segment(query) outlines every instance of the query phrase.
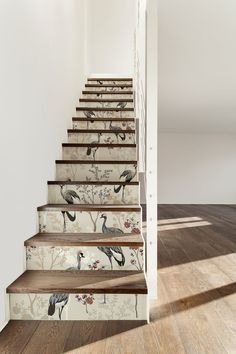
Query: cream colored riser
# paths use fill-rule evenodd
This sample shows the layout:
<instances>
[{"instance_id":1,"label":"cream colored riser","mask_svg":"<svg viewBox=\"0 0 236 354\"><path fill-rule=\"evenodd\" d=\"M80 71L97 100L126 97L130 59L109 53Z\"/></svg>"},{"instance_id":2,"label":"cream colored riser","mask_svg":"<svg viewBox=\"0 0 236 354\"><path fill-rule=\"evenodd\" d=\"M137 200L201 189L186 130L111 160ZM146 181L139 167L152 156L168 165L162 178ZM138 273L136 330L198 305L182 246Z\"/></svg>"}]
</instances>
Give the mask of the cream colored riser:
<instances>
[{"instance_id":1,"label":"cream colored riser","mask_svg":"<svg viewBox=\"0 0 236 354\"><path fill-rule=\"evenodd\" d=\"M125 170L129 170L134 171L135 169L134 165L127 162L127 164L115 164L109 163L105 164L93 163L87 164L77 163L73 164L69 163L56 164L56 180L63 181L69 181L67 180L76 181L87 181L85 180L94 181L121 181L120 176ZM132 181L137 181L137 173Z\"/></svg>"},{"instance_id":2,"label":"cream colored riser","mask_svg":"<svg viewBox=\"0 0 236 354\"><path fill-rule=\"evenodd\" d=\"M85 294L84 298L82 294L68 294L68 302L63 309L61 317L62 320L144 320L148 320L147 316L148 300L147 295L139 294ZM21 293L23 294L15 293L9 295L10 309L10 318L13 320L59 320L58 307L52 317L48 315L49 299L54 294L40 293Z\"/></svg>"},{"instance_id":3,"label":"cream colored riser","mask_svg":"<svg viewBox=\"0 0 236 354\"><path fill-rule=\"evenodd\" d=\"M87 80L87 83L90 84L98 84L102 86L103 85L132 85L133 81L131 80Z\"/></svg>"},{"instance_id":4,"label":"cream colored riser","mask_svg":"<svg viewBox=\"0 0 236 354\"><path fill-rule=\"evenodd\" d=\"M124 160L122 161L131 160L136 160L137 156L136 147L112 147L112 143L110 147L97 147L99 146L91 147L92 146L84 147L62 147L62 155L64 160L90 160L94 161L99 160L112 160L117 161Z\"/></svg>"},{"instance_id":5,"label":"cream colored riser","mask_svg":"<svg viewBox=\"0 0 236 354\"><path fill-rule=\"evenodd\" d=\"M56 233L102 233L103 218L100 218L104 211L69 211L69 214L74 217L74 221L71 221L68 216L60 211L55 211L38 211L39 228L39 232ZM105 212L106 216L107 216L106 227L114 227L119 229L125 233L141 232L141 212L134 212L128 211L120 212L109 211ZM63 211L63 205L62 208Z\"/></svg>"},{"instance_id":6,"label":"cream colored riser","mask_svg":"<svg viewBox=\"0 0 236 354\"><path fill-rule=\"evenodd\" d=\"M99 108L120 108L116 106L120 103L118 102L82 102L81 101L80 106L85 107L92 108L90 107ZM131 102L126 102L126 106L123 108L134 108L134 104Z\"/></svg>"},{"instance_id":7,"label":"cream colored riser","mask_svg":"<svg viewBox=\"0 0 236 354\"><path fill-rule=\"evenodd\" d=\"M91 129L89 130L98 129L109 129L111 122L113 123L111 124L122 130L135 130L135 126L136 126L135 122L128 121L128 122L116 120L114 119L115 120L107 121L96 121L96 120L92 122L88 120L84 121L73 121L73 129Z\"/></svg>"},{"instance_id":8,"label":"cream colored riser","mask_svg":"<svg viewBox=\"0 0 236 354\"><path fill-rule=\"evenodd\" d=\"M100 138L100 143L107 143L124 144L122 143L129 144L134 144L135 142L135 133L128 133L124 132L118 133L114 133L110 132L106 133L96 133L90 132L88 133L68 133L68 142L71 143L93 143L91 142L96 141Z\"/></svg>"},{"instance_id":9,"label":"cream colored riser","mask_svg":"<svg viewBox=\"0 0 236 354\"><path fill-rule=\"evenodd\" d=\"M122 204L136 205L140 203L139 196L139 185L131 185L127 184L123 186L106 184L108 185L94 185L82 184L80 185L66 184L62 187L59 185L51 184L53 185L48 185L48 204L64 204L66 203L62 196L61 191L64 193L69 190L76 192L80 199L76 198L74 200L74 204L113 204L124 205Z\"/></svg>"},{"instance_id":10,"label":"cream colored riser","mask_svg":"<svg viewBox=\"0 0 236 354\"><path fill-rule=\"evenodd\" d=\"M106 111L100 110L102 111L88 111L89 113L93 112L94 114L95 115L91 118L92 120L98 118L134 118L134 111ZM76 116L78 117L87 118L86 115L86 111L76 111Z\"/></svg>"},{"instance_id":11,"label":"cream colored riser","mask_svg":"<svg viewBox=\"0 0 236 354\"><path fill-rule=\"evenodd\" d=\"M82 98L95 99L133 99L133 94L124 94L120 93L114 94L105 93L105 94L100 93L96 93L92 94L88 93L90 94L84 94L83 93Z\"/></svg>"},{"instance_id":12,"label":"cream colored riser","mask_svg":"<svg viewBox=\"0 0 236 354\"><path fill-rule=\"evenodd\" d=\"M95 246L63 246L65 247L57 246L26 246L26 266L27 270L67 270L68 268L72 268L76 270L96 270L100 271L105 270L144 270L143 253L143 247L135 247L135 248L120 246L123 254L124 265L120 266L113 256L111 259L112 264L111 264L107 255ZM122 258L120 254L113 253L120 262Z\"/></svg>"},{"instance_id":13,"label":"cream colored riser","mask_svg":"<svg viewBox=\"0 0 236 354\"><path fill-rule=\"evenodd\" d=\"M119 92L119 93L132 91L133 88L131 87L130 86L121 88L120 86L116 86L112 87L113 86L105 87L104 85L100 85L100 86L93 87L93 86L86 87L86 90L97 92L101 91L112 92Z\"/></svg>"}]
</instances>

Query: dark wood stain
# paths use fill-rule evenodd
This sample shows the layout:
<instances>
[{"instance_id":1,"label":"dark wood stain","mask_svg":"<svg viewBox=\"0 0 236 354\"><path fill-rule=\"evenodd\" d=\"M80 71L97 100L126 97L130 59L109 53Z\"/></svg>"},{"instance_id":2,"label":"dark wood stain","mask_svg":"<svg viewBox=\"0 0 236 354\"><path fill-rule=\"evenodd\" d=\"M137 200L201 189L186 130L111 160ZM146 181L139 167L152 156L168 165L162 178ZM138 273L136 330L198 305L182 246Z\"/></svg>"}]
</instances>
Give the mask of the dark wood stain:
<instances>
[{"instance_id":1,"label":"dark wood stain","mask_svg":"<svg viewBox=\"0 0 236 354\"><path fill-rule=\"evenodd\" d=\"M117 212L128 211L137 212L141 211L141 207L140 206L130 205L117 205L113 204L111 205L107 204L103 205L99 204L47 204L37 208L38 211L59 211L63 210L67 211L94 211L109 212L107 211Z\"/></svg>"},{"instance_id":2,"label":"dark wood stain","mask_svg":"<svg viewBox=\"0 0 236 354\"><path fill-rule=\"evenodd\" d=\"M136 148L136 144L125 144L108 143L110 144L102 143L62 143L62 147L88 147L113 148Z\"/></svg>"},{"instance_id":3,"label":"dark wood stain","mask_svg":"<svg viewBox=\"0 0 236 354\"><path fill-rule=\"evenodd\" d=\"M81 234L69 233L65 234L57 233L39 233L24 242L24 246L97 246L102 245L109 246L142 247L143 245L143 239L141 234L130 234L114 235L110 235L99 233L87 233Z\"/></svg>"},{"instance_id":4,"label":"dark wood stain","mask_svg":"<svg viewBox=\"0 0 236 354\"><path fill-rule=\"evenodd\" d=\"M126 130L119 129L115 130L107 129L88 129L68 129L67 132L70 133L80 133L85 134L90 133L88 134L96 133L115 134L120 133L131 134L135 134L135 130L129 130L127 133Z\"/></svg>"},{"instance_id":5,"label":"dark wood stain","mask_svg":"<svg viewBox=\"0 0 236 354\"><path fill-rule=\"evenodd\" d=\"M83 93L81 94L104 94L102 95L106 94L110 94L113 95L118 94L119 96L119 94L123 95L127 94L128 95L132 95L133 93L133 91L122 91L124 92L120 91L113 92L105 91L93 91L85 90L81 92Z\"/></svg>"},{"instance_id":6,"label":"dark wood stain","mask_svg":"<svg viewBox=\"0 0 236 354\"><path fill-rule=\"evenodd\" d=\"M48 181L47 184L50 185L134 185L138 186L139 184L139 182L123 182L117 181L119 182L113 181L92 181L93 182L89 181Z\"/></svg>"},{"instance_id":7,"label":"dark wood stain","mask_svg":"<svg viewBox=\"0 0 236 354\"><path fill-rule=\"evenodd\" d=\"M92 111L107 112L111 111L118 112L129 112L134 111L134 108L119 108L113 107L107 108L91 107L76 107L76 111ZM95 117L94 119L96 119Z\"/></svg>"},{"instance_id":8,"label":"dark wood stain","mask_svg":"<svg viewBox=\"0 0 236 354\"><path fill-rule=\"evenodd\" d=\"M123 164L128 165L132 164L133 165L137 165L137 160L125 161L122 160L122 161L99 160L94 161L90 160L56 160L56 164L89 164L93 165L104 164Z\"/></svg>"},{"instance_id":9,"label":"dark wood stain","mask_svg":"<svg viewBox=\"0 0 236 354\"><path fill-rule=\"evenodd\" d=\"M27 270L10 285L7 289L7 293L63 293L96 293L129 294L147 294L147 286L143 271L120 271L104 270L100 272L87 270L80 270L78 275L78 271L65 271L55 270L51 271L45 270L44 271L38 270Z\"/></svg>"}]
</instances>

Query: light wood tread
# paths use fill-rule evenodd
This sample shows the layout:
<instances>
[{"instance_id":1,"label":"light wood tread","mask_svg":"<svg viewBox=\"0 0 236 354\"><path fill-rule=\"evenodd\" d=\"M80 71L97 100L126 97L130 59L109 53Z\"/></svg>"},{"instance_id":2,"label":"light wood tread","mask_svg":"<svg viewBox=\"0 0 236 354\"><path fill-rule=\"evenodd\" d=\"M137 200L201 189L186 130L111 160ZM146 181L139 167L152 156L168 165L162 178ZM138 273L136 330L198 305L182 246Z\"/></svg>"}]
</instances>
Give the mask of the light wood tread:
<instances>
[{"instance_id":1,"label":"light wood tread","mask_svg":"<svg viewBox=\"0 0 236 354\"><path fill-rule=\"evenodd\" d=\"M83 233L85 234L77 233L79 234L71 233L66 234L56 233L38 233L24 242L25 246L83 246L115 246L138 247L142 247L144 242L141 234L132 234L112 235L100 233Z\"/></svg>"},{"instance_id":2,"label":"light wood tread","mask_svg":"<svg viewBox=\"0 0 236 354\"><path fill-rule=\"evenodd\" d=\"M40 206L36 209L39 211L62 211L60 210L67 211L93 211L110 212L108 211L117 212L125 212L129 211L133 212L137 212L141 211L141 206L137 205L126 205L104 204L106 205L98 204L45 204L47 205Z\"/></svg>"},{"instance_id":3,"label":"light wood tread","mask_svg":"<svg viewBox=\"0 0 236 354\"><path fill-rule=\"evenodd\" d=\"M86 98L82 98L78 100L80 101L78 102L99 102L103 103L104 101L104 103L109 102L118 102L116 103L123 102L131 102L131 103L135 100L131 99L126 98L128 99L123 98L119 99L114 99L110 98L104 99Z\"/></svg>"},{"instance_id":4,"label":"light wood tread","mask_svg":"<svg viewBox=\"0 0 236 354\"><path fill-rule=\"evenodd\" d=\"M110 95L116 94L127 95L125 94L129 95L133 95L133 91L115 91L117 92L110 91L112 92L108 91L93 91L86 90L82 91L82 94L95 94L99 95L104 94L102 95L107 94L112 94ZM100 87L103 87L103 85L100 85Z\"/></svg>"},{"instance_id":5,"label":"light wood tread","mask_svg":"<svg viewBox=\"0 0 236 354\"><path fill-rule=\"evenodd\" d=\"M133 81L133 78L125 77L127 78L113 78L115 77L108 78L104 78L98 77L100 78L88 78L88 81Z\"/></svg>"},{"instance_id":6,"label":"light wood tread","mask_svg":"<svg viewBox=\"0 0 236 354\"><path fill-rule=\"evenodd\" d=\"M88 185L125 185L138 186L139 184L139 182L138 181L130 182L125 182L117 181L119 182L113 181L48 181L47 184L50 185Z\"/></svg>"},{"instance_id":7,"label":"light wood tread","mask_svg":"<svg viewBox=\"0 0 236 354\"><path fill-rule=\"evenodd\" d=\"M67 132L70 133L79 133L83 134L94 133L105 133L110 134L114 133L115 134L122 133L126 134L127 133L132 134L130 133L135 134L135 130L128 130L128 131L120 129L118 130L119 129L114 130L110 129L77 129L68 129Z\"/></svg>"},{"instance_id":8,"label":"light wood tread","mask_svg":"<svg viewBox=\"0 0 236 354\"><path fill-rule=\"evenodd\" d=\"M76 107L76 111L95 111L93 112L98 111L104 112L111 111L122 112L126 112L130 111L128 112L134 111L134 108L125 108L109 107L105 108L104 106L103 108L97 107Z\"/></svg>"},{"instance_id":9,"label":"light wood tread","mask_svg":"<svg viewBox=\"0 0 236 354\"><path fill-rule=\"evenodd\" d=\"M102 293L135 294L147 294L147 286L144 274L142 271L108 271L104 270L100 271L82 271L84 270L76 271L51 271L31 270L27 270L7 288L7 293Z\"/></svg>"},{"instance_id":10,"label":"light wood tread","mask_svg":"<svg viewBox=\"0 0 236 354\"><path fill-rule=\"evenodd\" d=\"M101 117L97 118L97 117L89 119L85 117L72 117L72 121L87 121L85 122L93 121L91 122L96 121L96 122L99 121L113 121L120 122L118 121L125 122L134 122L135 120L135 118L120 118L116 117L118 118L110 117L109 118Z\"/></svg>"},{"instance_id":11,"label":"light wood tread","mask_svg":"<svg viewBox=\"0 0 236 354\"><path fill-rule=\"evenodd\" d=\"M129 144L123 143L119 144L115 143L79 143L62 143L62 147L99 147L116 148L136 148L137 145L135 144Z\"/></svg>"},{"instance_id":12,"label":"light wood tread","mask_svg":"<svg viewBox=\"0 0 236 354\"><path fill-rule=\"evenodd\" d=\"M94 165L101 164L123 164L127 165L131 164L133 165L137 165L137 159L136 161L134 160L130 161L130 160L125 161L121 160L120 161L116 160L95 160L97 161L91 160L55 160L56 164L90 164Z\"/></svg>"}]
</instances>

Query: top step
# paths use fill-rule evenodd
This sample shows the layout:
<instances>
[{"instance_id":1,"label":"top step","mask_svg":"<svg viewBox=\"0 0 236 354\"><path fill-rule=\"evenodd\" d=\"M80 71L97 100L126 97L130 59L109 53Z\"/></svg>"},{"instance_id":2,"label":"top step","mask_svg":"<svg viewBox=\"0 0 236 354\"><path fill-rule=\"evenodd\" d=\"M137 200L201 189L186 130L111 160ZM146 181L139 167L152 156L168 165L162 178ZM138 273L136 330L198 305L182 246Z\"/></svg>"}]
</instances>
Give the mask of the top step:
<instances>
[{"instance_id":1,"label":"top step","mask_svg":"<svg viewBox=\"0 0 236 354\"><path fill-rule=\"evenodd\" d=\"M122 88L132 88L132 84L120 84L122 83L118 84L102 84L92 83L90 84L85 84L85 87L99 87L99 88L104 87L117 88L115 87Z\"/></svg>"}]
</instances>

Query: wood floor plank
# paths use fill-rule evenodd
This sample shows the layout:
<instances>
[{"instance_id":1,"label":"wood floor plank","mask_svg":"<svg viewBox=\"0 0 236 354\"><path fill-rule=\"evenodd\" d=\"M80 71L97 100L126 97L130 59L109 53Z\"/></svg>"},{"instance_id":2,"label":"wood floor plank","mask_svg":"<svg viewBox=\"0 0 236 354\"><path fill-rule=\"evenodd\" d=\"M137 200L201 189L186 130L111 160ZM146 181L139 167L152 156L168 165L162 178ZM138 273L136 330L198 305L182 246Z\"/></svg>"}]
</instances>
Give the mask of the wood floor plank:
<instances>
[{"instance_id":1,"label":"wood floor plank","mask_svg":"<svg viewBox=\"0 0 236 354\"><path fill-rule=\"evenodd\" d=\"M10 321L4 329L0 334L0 354L18 354L22 352L27 344L31 337L34 337L34 334L39 324L39 321L28 321L25 320L21 321Z\"/></svg>"},{"instance_id":2,"label":"wood floor plank","mask_svg":"<svg viewBox=\"0 0 236 354\"><path fill-rule=\"evenodd\" d=\"M31 354L35 353L40 354L56 354L63 353L64 348L66 340L70 333L74 322L68 321L42 321L37 328L33 336L32 336L22 352L22 354Z\"/></svg>"}]
</instances>

